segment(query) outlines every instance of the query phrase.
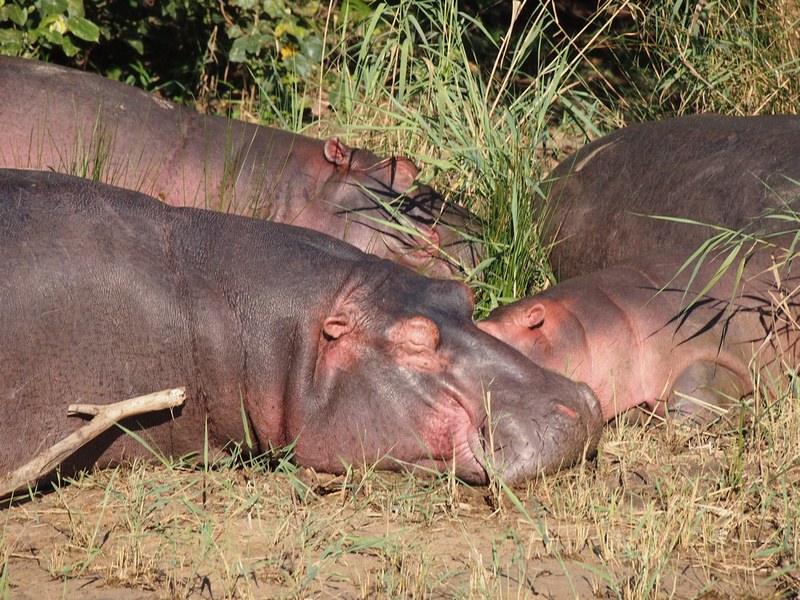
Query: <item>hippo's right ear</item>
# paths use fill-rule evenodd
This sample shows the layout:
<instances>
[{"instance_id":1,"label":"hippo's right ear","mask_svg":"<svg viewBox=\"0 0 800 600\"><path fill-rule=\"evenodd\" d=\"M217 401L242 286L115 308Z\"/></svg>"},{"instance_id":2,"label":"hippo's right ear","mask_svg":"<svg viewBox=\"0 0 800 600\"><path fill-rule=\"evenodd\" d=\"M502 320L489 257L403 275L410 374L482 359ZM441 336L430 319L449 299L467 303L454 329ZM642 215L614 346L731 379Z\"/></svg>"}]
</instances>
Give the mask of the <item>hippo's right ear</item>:
<instances>
[{"instance_id":1,"label":"hippo's right ear","mask_svg":"<svg viewBox=\"0 0 800 600\"><path fill-rule=\"evenodd\" d=\"M337 339L351 331L354 327L354 320L349 312L345 311L327 317L323 322L323 332L329 339Z\"/></svg>"},{"instance_id":2,"label":"hippo's right ear","mask_svg":"<svg viewBox=\"0 0 800 600\"><path fill-rule=\"evenodd\" d=\"M545 308L543 304L537 302L516 312L514 319L515 324L520 327L528 329L533 329L542 325L545 319Z\"/></svg>"},{"instance_id":3,"label":"hippo's right ear","mask_svg":"<svg viewBox=\"0 0 800 600\"><path fill-rule=\"evenodd\" d=\"M332 137L325 140L324 151L324 155L327 161L339 167L344 167L350 164L352 158L353 150L340 141L338 137Z\"/></svg>"}]
</instances>

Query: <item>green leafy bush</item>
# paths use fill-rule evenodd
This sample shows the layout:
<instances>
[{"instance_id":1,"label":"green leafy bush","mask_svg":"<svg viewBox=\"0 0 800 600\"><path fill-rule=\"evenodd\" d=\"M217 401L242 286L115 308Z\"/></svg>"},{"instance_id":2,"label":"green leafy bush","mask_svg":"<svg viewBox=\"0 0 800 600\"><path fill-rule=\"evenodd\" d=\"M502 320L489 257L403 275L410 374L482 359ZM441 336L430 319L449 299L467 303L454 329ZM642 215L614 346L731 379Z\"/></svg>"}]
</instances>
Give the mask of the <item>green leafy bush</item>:
<instances>
[{"instance_id":1,"label":"green leafy bush","mask_svg":"<svg viewBox=\"0 0 800 600\"><path fill-rule=\"evenodd\" d=\"M87 68L105 76L153 91L159 90L164 96L183 102L198 100L205 105L238 97L244 100L257 88L265 102L268 119L280 118L299 102L301 112L312 102L304 90L309 85L319 85L325 78L325 47L338 48L337 34L343 21L354 30L373 10L359 0L350 0L337 6L315 0L163 0L155 3L136 0L98 0L84 4L83 0L0 0L0 52L18 56L35 57L69 66Z\"/></svg>"},{"instance_id":2,"label":"green leafy bush","mask_svg":"<svg viewBox=\"0 0 800 600\"><path fill-rule=\"evenodd\" d=\"M72 57L80 51L79 40L86 42L98 42L100 37L100 28L86 17L83 0L38 0L33 2L18 0L0 0L0 51L7 54L20 55L33 55L38 49L50 50L56 48L61 49L66 56Z\"/></svg>"},{"instance_id":3,"label":"green leafy bush","mask_svg":"<svg viewBox=\"0 0 800 600\"><path fill-rule=\"evenodd\" d=\"M260 90L261 99L269 105L268 117L284 120L294 113L294 122L300 113L311 107L314 97L309 88L333 83L335 79L326 68L332 55L340 45L342 29L336 26L344 21L354 30L372 13L372 9L359 0L349 0L337 7L314 0L297 0L291 3L280 0L229 0L223 11L226 41L221 51L232 65L244 69Z\"/></svg>"}]
</instances>

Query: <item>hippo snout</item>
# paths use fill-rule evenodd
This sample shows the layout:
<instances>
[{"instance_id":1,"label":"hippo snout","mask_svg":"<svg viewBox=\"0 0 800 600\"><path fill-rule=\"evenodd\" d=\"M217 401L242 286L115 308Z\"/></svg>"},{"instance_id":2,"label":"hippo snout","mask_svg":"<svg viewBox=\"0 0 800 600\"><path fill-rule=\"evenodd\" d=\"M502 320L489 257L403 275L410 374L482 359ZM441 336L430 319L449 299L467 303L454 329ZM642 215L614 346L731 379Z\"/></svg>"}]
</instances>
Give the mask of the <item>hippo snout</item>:
<instances>
[{"instance_id":1,"label":"hippo snout","mask_svg":"<svg viewBox=\"0 0 800 600\"><path fill-rule=\"evenodd\" d=\"M493 421L493 432L486 432L486 447L493 446L493 452L486 455L491 457L495 464L487 465L487 471L496 470L507 483L543 474L549 474L576 463L586 456L591 456L595 453L604 423L599 400L593 391L584 383L570 382L565 391L548 399L531 399L511 410L507 406Z\"/></svg>"}]
</instances>

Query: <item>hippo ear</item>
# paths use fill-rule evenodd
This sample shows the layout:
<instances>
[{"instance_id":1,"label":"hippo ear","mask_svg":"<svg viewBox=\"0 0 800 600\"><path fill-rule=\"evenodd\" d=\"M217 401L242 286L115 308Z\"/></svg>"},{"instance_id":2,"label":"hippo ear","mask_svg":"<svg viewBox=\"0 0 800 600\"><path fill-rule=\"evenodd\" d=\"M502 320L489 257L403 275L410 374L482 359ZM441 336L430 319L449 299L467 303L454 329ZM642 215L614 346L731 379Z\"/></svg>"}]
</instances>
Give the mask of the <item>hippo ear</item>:
<instances>
[{"instance_id":1,"label":"hippo ear","mask_svg":"<svg viewBox=\"0 0 800 600\"><path fill-rule=\"evenodd\" d=\"M421 316L415 316L406 319L393 326L389 333L389 339L395 349L397 355L401 362L414 366L424 368L431 366L431 362L435 357L440 339L439 329L431 320Z\"/></svg>"},{"instance_id":2,"label":"hippo ear","mask_svg":"<svg viewBox=\"0 0 800 600\"><path fill-rule=\"evenodd\" d=\"M542 325L545 319L545 308L543 304L539 303L535 303L528 307L517 312L515 321L518 326L528 329L533 329Z\"/></svg>"},{"instance_id":3,"label":"hippo ear","mask_svg":"<svg viewBox=\"0 0 800 600\"><path fill-rule=\"evenodd\" d=\"M349 165L352 158L353 150L340 141L338 137L331 137L326 140L324 147L324 155L327 160L338 167L343 167Z\"/></svg>"},{"instance_id":4,"label":"hippo ear","mask_svg":"<svg viewBox=\"0 0 800 600\"><path fill-rule=\"evenodd\" d=\"M329 316L323 321L323 334L332 339L337 339L351 331L354 326L354 321L351 315L347 312L342 312L337 314Z\"/></svg>"}]
</instances>

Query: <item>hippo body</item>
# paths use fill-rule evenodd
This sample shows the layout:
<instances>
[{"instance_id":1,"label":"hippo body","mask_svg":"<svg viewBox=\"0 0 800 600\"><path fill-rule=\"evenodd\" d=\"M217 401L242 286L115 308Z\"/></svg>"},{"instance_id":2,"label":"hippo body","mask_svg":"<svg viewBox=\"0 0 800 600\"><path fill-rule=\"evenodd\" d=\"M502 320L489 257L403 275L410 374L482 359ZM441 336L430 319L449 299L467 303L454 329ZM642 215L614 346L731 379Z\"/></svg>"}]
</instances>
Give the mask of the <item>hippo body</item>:
<instances>
[{"instance_id":1,"label":"hippo body","mask_svg":"<svg viewBox=\"0 0 800 600\"><path fill-rule=\"evenodd\" d=\"M773 250L758 250L751 256L737 286L735 263L715 286L690 307L691 303L711 280L722 260L720 256L706 257L690 286L693 265L674 276L695 251L690 247L669 247L646 253L603 270L565 281L540 293L495 310L478 326L521 351L537 364L551 368L590 385L597 394L606 420L642 404L662 417L667 412L704 421L711 417L710 408L727 405L753 390L751 368L758 372L763 366L776 378L784 372L775 359L784 356L796 362L799 356L798 333L788 322L786 312L773 310L779 300L785 300L783 308L795 320L800 312L800 299L788 296L800 283L800 278L784 267L771 272ZM735 298L731 314L727 313L731 299ZM776 271L782 284L776 286ZM780 261L781 251L774 251ZM701 402L686 401L694 397Z\"/></svg>"},{"instance_id":2,"label":"hippo body","mask_svg":"<svg viewBox=\"0 0 800 600\"><path fill-rule=\"evenodd\" d=\"M587 444L591 450L603 425L598 402L588 387L537 367L516 351L479 330L472 321L472 297L467 287L459 281L430 279L396 263L368 255L343 242L312 230L192 208L174 208L139 193L61 174L22 170L0 170L0 304L0 397L4 414L0 423L0 474L13 469L78 428L83 420L66 415L71 402L105 404L163 389L187 386L189 399L173 419L168 410L125 422L161 451L171 455L202 451L207 422L209 447L219 449L245 439L242 410L260 451L295 443L294 458L300 465L341 473L345 464L375 461L385 468L444 467L455 463L456 473L470 481L484 480L488 460L496 460L504 477L511 480L553 470L580 459ZM114 429L82 448L63 468L74 469L148 454L135 440ZM484 458L481 435L494 440L494 454ZM491 393L491 424L484 404L486 391Z\"/></svg>"},{"instance_id":3,"label":"hippo body","mask_svg":"<svg viewBox=\"0 0 800 600\"><path fill-rule=\"evenodd\" d=\"M399 261L432 275L445 276L458 271L458 264L473 268L477 262L470 244L460 232L470 230L470 214L448 203L425 185L409 191L419 170L407 158L382 159L368 151L350 148L336 138L320 140L226 118L202 115L123 84L91 74L35 61L0 56L0 166L49 170L82 176L152 195L174 206L191 206L261 218L317 229L377 255Z\"/></svg>"},{"instance_id":4,"label":"hippo body","mask_svg":"<svg viewBox=\"0 0 800 600\"><path fill-rule=\"evenodd\" d=\"M737 230L754 221L767 231L779 231L786 223L760 217L800 194L800 155L800 117L792 115L738 117L704 114L633 125L614 132L590 143L562 161L552 172L547 204L555 209L545 239L554 243L550 262L561 280L592 272L658 247L677 244L698 247L718 231L709 227L651 218L647 214L675 217Z\"/></svg>"}]
</instances>

